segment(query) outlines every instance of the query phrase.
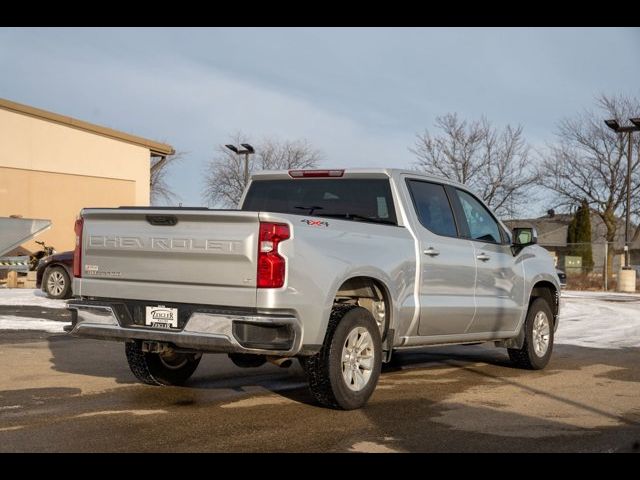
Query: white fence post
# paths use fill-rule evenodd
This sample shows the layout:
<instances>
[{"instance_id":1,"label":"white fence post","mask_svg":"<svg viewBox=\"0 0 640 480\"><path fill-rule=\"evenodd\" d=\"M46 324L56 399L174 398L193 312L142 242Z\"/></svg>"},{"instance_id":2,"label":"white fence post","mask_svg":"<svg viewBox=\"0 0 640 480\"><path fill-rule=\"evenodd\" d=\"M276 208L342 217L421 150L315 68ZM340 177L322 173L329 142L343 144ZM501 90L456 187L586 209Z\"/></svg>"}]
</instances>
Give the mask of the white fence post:
<instances>
[{"instance_id":1,"label":"white fence post","mask_svg":"<svg viewBox=\"0 0 640 480\"><path fill-rule=\"evenodd\" d=\"M603 274L604 280L604 292L608 291L608 244L606 240L605 239L604 246L604 270Z\"/></svg>"}]
</instances>

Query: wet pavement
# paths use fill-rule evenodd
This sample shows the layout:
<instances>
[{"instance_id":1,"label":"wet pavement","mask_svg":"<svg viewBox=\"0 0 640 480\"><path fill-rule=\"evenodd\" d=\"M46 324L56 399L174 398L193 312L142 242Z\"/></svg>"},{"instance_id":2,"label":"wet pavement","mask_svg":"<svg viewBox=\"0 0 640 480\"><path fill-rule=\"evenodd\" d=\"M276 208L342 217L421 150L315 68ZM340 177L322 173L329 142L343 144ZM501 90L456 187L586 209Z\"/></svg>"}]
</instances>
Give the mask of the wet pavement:
<instances>
[{"instance_id":1,"label":"wet pavement","mask_svg":"<svg viewBox=\"0 0 640 480\"><path fill-rule=\"evenodd\" d=\"M277 451L346 452L640 452L640 349L595 349L557 344L551 363L544 371L523 371L511 367L505 350L485 345L432 348L398 354L385 368L377 389L365 409L346 412L318 407L308 393L300 366L283 369L269 364L255 369L237 369L225 355L205 355L193 378L183 387L155 387L138 384L129 370L121 343L103 342L33 331L0 331L0 452L166 452L273 452Z\"/></svg>"}]
</instances>

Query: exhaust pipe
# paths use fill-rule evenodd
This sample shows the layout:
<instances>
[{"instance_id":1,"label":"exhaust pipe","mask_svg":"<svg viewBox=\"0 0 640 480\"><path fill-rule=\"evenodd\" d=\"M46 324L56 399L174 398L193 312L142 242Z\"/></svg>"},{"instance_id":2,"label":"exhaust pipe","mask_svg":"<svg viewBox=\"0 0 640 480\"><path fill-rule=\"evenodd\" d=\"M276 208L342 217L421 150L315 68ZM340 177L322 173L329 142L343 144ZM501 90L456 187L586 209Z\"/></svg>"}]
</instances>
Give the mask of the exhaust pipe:
<instances>
[{"instance_id":1,"label":"exhaust pipe","mask_svg":"<svg viewBox=\"0 0 640 480\"><path fill-rule=\"evenodd\" d=\"M141 347L143 352L154 353L160 354L169 352L173 349L168 345L170 344L164 342L150 341L142 341Z\"/></svg>"},{"instance_id":2,"label":"exhaust pipe","mask_svg":"<svg viewBox=\"0 0 640 480\"><path fill-rule=\"evenodd\" d=\"M267 361L273 364L282 368L288 368L292 365L293 361L294 360L290 357L283 357L267 356Z\"/></svg>"}]
</instances>

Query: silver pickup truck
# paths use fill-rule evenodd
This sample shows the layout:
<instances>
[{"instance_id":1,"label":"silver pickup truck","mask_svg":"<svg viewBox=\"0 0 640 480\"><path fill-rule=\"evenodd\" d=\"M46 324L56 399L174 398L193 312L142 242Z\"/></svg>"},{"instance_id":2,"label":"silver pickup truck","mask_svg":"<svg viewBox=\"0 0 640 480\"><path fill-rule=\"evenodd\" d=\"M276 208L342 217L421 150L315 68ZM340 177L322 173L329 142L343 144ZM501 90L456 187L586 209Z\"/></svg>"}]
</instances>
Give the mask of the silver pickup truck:
<instances>
[{"instance_id":1,"label":"silver pickup truck","mask_svg":"<svg viewBox=\"0 0 640 480\"><path fill-rule=\"evenodd\" d=\"M76 223L74 298L67 304L72 313L71 335L82 337L124 341L127 360L135 376L143 382L157 385L182 384L197 368L203 352L226 352L237 366L261 366L266 360L286 366L297 356L307 375L311 393L323 405L350 410L364 405L376 387L382 362L389 361L393 351L432 345L475 343L489 341L506 348L512 361L522 368L541 369L549 362L558 321L560 285L551 256L537 244L534 229L516 229L512 235L483 203L463 185L409 171L390 169L270 171L253 175L238 210L137 207L84 209Z\"/></svg>"}]
</instances>

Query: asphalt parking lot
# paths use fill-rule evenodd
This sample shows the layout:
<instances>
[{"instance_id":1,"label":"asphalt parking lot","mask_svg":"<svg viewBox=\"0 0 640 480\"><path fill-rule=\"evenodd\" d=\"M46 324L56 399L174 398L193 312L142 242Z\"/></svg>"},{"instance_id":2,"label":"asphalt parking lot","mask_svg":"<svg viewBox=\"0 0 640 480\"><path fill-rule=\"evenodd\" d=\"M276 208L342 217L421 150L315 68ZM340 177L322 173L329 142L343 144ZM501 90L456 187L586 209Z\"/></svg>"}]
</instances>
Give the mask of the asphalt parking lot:
<instances>
[{"instance_id":1,"label":"asphalt parking lot","mask_svg":"<svg viewBox=\"0 0 640 480\"><path fill-rule=\"evenodd\" d=\"M127 367L122 344L79 339L37 331L0 330L0 451L9 452L357 452L640 452L640 348L590 348L572 345L557 345L550 366L544 371L523 371L510 367L505 350L478 345L435 348L397 354L392 364L386 367L376 391L365 409L347 412L330 410L317 406L306 390L304 375L297 364L286 370L269 364L256 369L238 369L223 355L206 355L194 376L185 387L154 387L138 384ZM47 308L36 313L48 319Z\"/></svg>"}]
</instances>

